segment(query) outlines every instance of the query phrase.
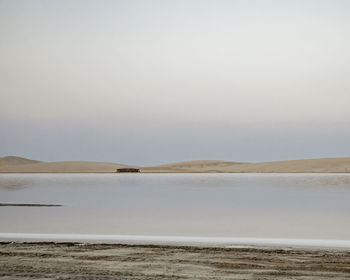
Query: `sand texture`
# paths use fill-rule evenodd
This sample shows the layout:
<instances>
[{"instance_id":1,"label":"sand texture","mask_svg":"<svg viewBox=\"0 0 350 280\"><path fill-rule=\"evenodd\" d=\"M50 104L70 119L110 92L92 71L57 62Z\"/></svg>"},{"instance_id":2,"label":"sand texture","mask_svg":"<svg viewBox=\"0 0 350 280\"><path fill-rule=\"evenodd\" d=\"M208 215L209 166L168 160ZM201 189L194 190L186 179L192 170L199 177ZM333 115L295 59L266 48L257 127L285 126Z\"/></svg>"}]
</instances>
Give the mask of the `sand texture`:
<instances>
[{"instance_id":1,"label":"sand texture","mask_svg":"<svg viewBox=\"0 0 350 280\"><path fill-rule=\"evenodd\" d=\"M133 166L116 163L77 161L47 162L32 161L24 158L14 157L4 157L0 159L0 173L114 173L118 168L129 167L138 168L144 173L350 173L350 157L295 160L270 162L252 163L233 162L214 160L199 160L173 163L156 166L147 167Z\"/></svg>"},{"instance_id":2,"label":"sand texture","mask_svg":"<svg viewBox=\"0 0 350 280\"><path fill-rule=\"evenodd\" d=\"M315 250L288 250L270 249L206 248L178 246L104 245L82 245L71 243L0 243L0 279L273 279L319 279L350 279L350 252Z\"/></svg>"}]
</instances>

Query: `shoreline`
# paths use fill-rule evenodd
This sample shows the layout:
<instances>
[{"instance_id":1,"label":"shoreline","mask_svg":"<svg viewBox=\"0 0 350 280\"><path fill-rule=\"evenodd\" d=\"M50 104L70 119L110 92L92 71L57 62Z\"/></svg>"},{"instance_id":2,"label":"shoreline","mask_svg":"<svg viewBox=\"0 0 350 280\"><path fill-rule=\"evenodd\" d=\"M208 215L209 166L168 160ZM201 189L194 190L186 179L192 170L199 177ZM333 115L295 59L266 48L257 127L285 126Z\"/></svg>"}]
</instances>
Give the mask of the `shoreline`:
<instances>
[{"instance_id":1,"label":"shoreline","mask_svg":"<svg viewBox=\"0 0 350 280\"><path fill-rule=\"evenodd\" d=\"M129 172L122 173L121 171L120 173L116 172L107 172L103 171L99 172L63 172L59 171L55 172L4 172L0 171L0 175L3 174L116 174L121 175L128 174L126 175L155 174L311 174L315 175L320 174L328 174L337 175L335 174L344 175L350 175L350 171L346 172L336 172L338 171L330 172L314 172L310 171L300 172L254 172L256 171L248 172L243 171L237 172L223 172L219 171L215 172L198 172L186 171L187 172L168 171L164 172L160 171L145 171L147 172L142 171L133 173L133 172L127 173Z\"/></svg>"},{"instance_id":2,"label":"shoreline","mask_svg":"<svg viewBox=\"0 0 350 280\"><path fill-rule=\"evenodd\" d=\"M313 249L320 250L329 249L341 251L350 251L350 240L307 239L285 238L263 238L241 237L207 237L185 236L158 236L136 235L112 235L90 234L51 234L29 233L0 233L0 242L54 242L96 244L123 244L128 245L181 246L209 247L218 248L238 248L247 247L252 248L295 249Z\"/></svg>"}]
</instances>

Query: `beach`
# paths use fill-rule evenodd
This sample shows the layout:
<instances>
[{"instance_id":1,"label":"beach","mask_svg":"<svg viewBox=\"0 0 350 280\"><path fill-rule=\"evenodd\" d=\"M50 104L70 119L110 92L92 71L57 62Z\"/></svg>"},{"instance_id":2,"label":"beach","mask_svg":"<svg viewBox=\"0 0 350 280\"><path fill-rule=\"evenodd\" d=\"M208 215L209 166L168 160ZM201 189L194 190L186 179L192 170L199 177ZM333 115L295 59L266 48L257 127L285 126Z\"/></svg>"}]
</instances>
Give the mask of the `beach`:
<instances>
[{"instance_id":1,"label":"beach","mask_svg":"<svg viewBox=\"0 0 350 280\"><path fill-rule=\"evenodd\" d=\"M4 243L0 244L0 279L7 279L144 279L331 279L350 279L350 251L322 250L292 249L285 250L279 249L225 248L178 246L131 245L107 244L55 243L51 242L33 243Z\"/></svg>"}]
</instances>

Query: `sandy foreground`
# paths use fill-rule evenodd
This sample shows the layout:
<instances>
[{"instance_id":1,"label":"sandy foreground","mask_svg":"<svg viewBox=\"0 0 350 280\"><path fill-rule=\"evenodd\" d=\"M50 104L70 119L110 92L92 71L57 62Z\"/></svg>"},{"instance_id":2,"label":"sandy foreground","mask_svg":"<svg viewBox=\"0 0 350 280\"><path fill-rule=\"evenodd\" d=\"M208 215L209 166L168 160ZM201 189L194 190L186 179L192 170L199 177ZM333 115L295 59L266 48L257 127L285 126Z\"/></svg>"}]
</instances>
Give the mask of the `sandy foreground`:
<instances>
[{"instance_id":1,"label":"sandy foreground","mask_svg":"<svg viewBox=\"0 0 350 280\"><path fill-rule=\"evenodd\" d=\"M142 173L350 173L350 157L336 158L326 158L282 161L253 163L248 163L213 160L199 160L174 163L147 167L133 166L117 163L93 162L76 161L54 162L40 162L18 157L9 156L0 158L0 173L115 173L117 168L130 167L139 168Z\"/></svg>"},{"instance_id":2,"label":"sandy foreground","mask_svg":"<svg viewBox=\"0 0 350 280\"><path fill-rule=\"evenodd\" d=\"M46 243L0 243L0 279L350 279L350 251L316 250L296 249L290 250L270 249L232 248L207 248L184 246L125 245L111 244Z\"/></svg>"}]
</instances>

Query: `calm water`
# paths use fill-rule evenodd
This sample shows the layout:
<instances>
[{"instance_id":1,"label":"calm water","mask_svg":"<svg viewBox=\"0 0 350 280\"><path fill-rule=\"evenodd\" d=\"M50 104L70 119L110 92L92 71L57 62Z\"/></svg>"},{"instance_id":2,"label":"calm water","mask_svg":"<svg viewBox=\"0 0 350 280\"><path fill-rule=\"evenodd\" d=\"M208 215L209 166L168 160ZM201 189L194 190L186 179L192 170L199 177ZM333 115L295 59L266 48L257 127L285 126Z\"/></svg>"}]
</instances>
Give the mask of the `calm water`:
<instances>
[{"instance_id":1,"label":"calm water","mask_svg":"<svg viewBox=\"0 0 350 280\"><path fill-rule=\"evenodd\" d=\"M350 240L350 175L338 174L0 174L0 203L30 203L63 204L63 207L0 207L0 232L25 233L48 233L154 235L205 236L234 237L299 238L339 239Z\"/></svg>"}]
</instances>

